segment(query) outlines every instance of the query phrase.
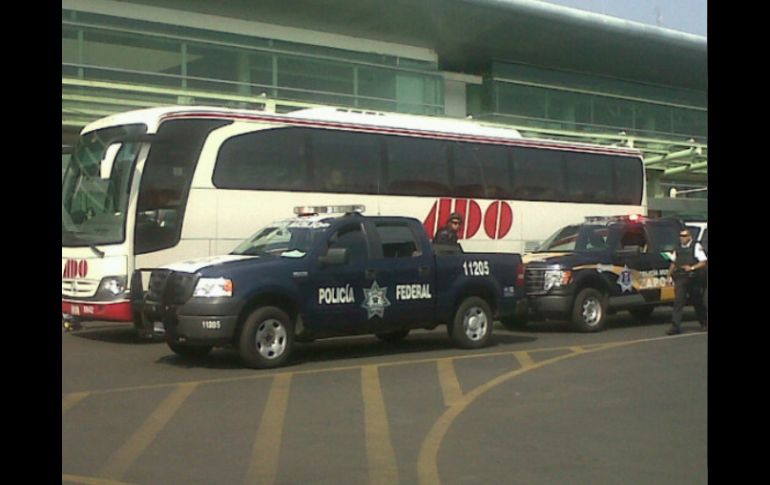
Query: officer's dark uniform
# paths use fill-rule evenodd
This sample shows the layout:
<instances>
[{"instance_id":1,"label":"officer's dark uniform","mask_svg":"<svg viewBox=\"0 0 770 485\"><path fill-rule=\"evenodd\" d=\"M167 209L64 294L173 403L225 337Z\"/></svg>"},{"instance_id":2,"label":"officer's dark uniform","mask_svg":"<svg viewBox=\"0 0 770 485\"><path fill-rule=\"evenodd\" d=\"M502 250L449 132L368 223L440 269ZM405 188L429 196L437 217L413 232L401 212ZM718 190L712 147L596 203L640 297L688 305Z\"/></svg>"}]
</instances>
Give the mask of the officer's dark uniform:
<instances>
[{"instance_id":1,"label":"officer's dark uniform","mask_svg":"<svg viewBox=\"0 0 770 485\"><path fill-rule=\"evenodd\" d=\"M458 240L456 230L451 227L451 223L455 221L462 225L462 216L457 213L452 213L446 225L437 232L433 240L433 244L448 245L458 245Z\"/></svg>"},{"instance_id":2,"label":"officer's dark uniform","mask_svg":"<svg viewBox=\"0 0 770 485\"><path fill-rule=\"evenodd\" d=\"M695 255L696 247L699 243L692 241L688 247L678 247L675 251L675 258L673 276L675 287L675 297L672 318L673 327L666 333L673 334L681 333L681 324L683 309L689 299L693 305L702 330L707 328L707 312L703 302L703 286L705 282L705 268L688 272L684 270L684 266L693 266L699 262Z\"/></svg>"}]
</instances>

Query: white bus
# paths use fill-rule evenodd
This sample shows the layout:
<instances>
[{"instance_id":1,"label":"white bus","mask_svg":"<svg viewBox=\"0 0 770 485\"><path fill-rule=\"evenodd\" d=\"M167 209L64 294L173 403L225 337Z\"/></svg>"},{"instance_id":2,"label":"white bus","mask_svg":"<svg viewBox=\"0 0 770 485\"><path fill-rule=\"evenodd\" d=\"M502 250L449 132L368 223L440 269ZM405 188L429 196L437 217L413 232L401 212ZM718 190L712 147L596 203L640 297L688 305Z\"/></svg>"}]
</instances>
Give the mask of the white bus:
<instances>
[{"instance_id":1,"label":"white bus","mask_svg":"<svg viewBox=\"0 0 770 485\"><path fill-rule=\"evenodd\" d=\"M179 260L228 253L242 240L271 221L291 216L294 206L363 204L369 214L411 216L421 220L431 238L454 210L466 216L458 237L465 251L523 252L530 250L559 227L591 215L647 214L644 163L638 150L524 139L516 130L469 121L332 108L311 108L286 114L207 107L176 106L133 111L97 120L84 128L74 148L62 184L62 317L84 320L134 321L147 279L141 271Z\"/></svg>"}]
</instances>

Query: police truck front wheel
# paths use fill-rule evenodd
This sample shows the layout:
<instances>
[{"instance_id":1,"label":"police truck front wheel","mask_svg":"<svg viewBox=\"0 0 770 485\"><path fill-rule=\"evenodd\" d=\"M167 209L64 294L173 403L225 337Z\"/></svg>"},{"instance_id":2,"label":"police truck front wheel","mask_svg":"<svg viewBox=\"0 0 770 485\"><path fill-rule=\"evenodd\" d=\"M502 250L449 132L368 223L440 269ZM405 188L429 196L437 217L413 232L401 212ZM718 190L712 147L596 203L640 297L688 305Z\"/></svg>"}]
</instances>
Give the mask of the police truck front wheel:
<instances>
[{"instance_id":1,"label":"police truck front wheel","mask_svg":"<svg viewBox=\"0 0 770 485\"><path fill-rule=\"evenodd\" d=\"M294 326L289 316L282 310L276 307L267 306L256 309L249 315L244 324L239 339L239 350L240 356L245 365L252 368L271 368L280 366L286 362L292 350L294 339Z\"/></svg>"},{"instance_id":2,"label":"police truck front wheel","mask_svg":"<svg viewBox=\"0 0 770 485\"><path fill-rule=\"evenodd\" d=\"M579 292L575 299L572 314L572 323L575 329L581 332L597 332L603 330L606 322L607 302L605 295L598 290L591 288L585 288Z\"/></svg>"},{"instance_id":3,"label":"police truck front wheel","mask_svg":"<svg viewBox=\"0 0 770 485\"><path fill-rule=\"evenodd\" d=\"M492 335L493 319L492 312L487 302L478 297L468 297L460 305L457 310L454 318L448 329L449 336L458 347L469 349L481 348L487 345L490 341Z\"/></svg>"}]
</instances>

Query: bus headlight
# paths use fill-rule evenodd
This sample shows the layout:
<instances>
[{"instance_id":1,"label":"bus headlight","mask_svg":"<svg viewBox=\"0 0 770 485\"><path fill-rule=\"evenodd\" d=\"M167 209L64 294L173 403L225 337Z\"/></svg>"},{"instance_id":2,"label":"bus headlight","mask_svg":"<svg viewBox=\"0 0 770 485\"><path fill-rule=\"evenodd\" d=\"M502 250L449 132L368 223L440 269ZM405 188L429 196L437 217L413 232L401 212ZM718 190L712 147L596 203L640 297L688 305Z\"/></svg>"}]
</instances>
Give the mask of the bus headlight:
<instances>
[{"instance_id":1,"label":"bus headlight","mask_svg":"<svg viewBox=\"0 0 770 485\"><path fill-rule=\"evenodd\" d=\"M106 277L101 280L97 293L105 293L116 296L121 294L125 292L127 288L126 280L126 276L109 276L111 277Z\"/></svg>"},{"instance_id":2,"label":"bus headlight","mask_svg":"<svg viewBox=\"0 0 770 485\"><path fill-rule=\"evenodd\" d=\"M554 269L545 271L544 286L543 290L548 291L553 288L558 288L565 286L569 284L571 280L571 270Z\"/></svg>"},{"instance_id":3,"label":"bus headlight","mask_svg":"<svg viewBox=\"0 0 770 485\"><path fill-rule=\"evenodd\" d=\"M230 279L222 278L200 278L194 290L194 297L232 297L233 284Z\"/></svg>"}]
</instances>

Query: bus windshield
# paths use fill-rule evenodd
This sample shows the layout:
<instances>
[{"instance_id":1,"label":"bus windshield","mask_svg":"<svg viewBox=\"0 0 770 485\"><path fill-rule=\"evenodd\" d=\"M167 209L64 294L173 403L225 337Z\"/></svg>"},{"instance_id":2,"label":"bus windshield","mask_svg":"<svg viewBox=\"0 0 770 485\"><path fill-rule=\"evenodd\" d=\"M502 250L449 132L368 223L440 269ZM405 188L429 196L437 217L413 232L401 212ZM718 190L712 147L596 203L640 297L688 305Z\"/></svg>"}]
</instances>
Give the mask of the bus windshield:
<instances>
[{"instance_id":1,"label":"bus windshield","mask_svg":"<svg viewBox=\"0 0 770 485\"><path fill-rule=\"evenodd\" d=\"M275 223L262 229L235 248L231 253L235 255L276 255L289 258L300 258L305 256L329 226L329 223L319 222L289 220Z\"/></svg>"},{"instance_id":2,"label":"bus windshield","mask_svg":"<svg viewBox=\"0 0 770 485\"><path fill-rule=\"evenodd\" d=\"M141 143L137 141L121 141L144 134L146 130L146 125L126 125L99 130L82 136L75 146L62 180L62 245L73 246L122 243L125 239L125 226L129 191L134 165Z\"/></svg>"}]
</instances>

